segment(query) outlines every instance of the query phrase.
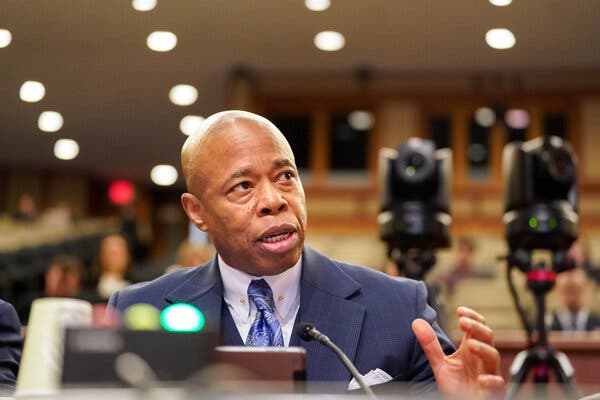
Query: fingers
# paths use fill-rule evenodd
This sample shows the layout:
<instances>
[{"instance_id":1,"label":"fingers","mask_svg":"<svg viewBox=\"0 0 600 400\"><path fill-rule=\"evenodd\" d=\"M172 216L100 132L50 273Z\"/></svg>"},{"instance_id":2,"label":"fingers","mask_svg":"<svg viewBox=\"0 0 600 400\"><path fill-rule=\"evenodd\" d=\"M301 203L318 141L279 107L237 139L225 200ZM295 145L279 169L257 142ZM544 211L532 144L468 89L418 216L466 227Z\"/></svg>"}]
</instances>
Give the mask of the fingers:
<instances>
[{"instance_id":1,"label":"fingers","mask_svg":"<svg viewBox=\"0 0 600 400\"><path fill-rule=\"evenodd\" d=\"M467 317L471 319L475 320L483 324L484 325L486 325L486 319L480 314L474 310L470 308L463 306L459 306L456 311L459 318L462 317Z\"/></svg>"},{"instance_id":2,"label":"fingers","mask_svg":"<svg viewBox=\"0 0 600 400\"><path fill-rule=\"evenodd\" d=\"M470 337L492 346L493 346L493 333L492 329L477 320L475 320L465 316L461 316L459 319L459 325L462 330Z\"/></svg>"},{"instance_id":3,"label":"fingers","mask_svg":"<svg viewBox=\"0 0 600 400\"><path fill-rule=\"evenodd\" d=\"M477 356L480 361L483 368L483 374L486 375L488 374L493 375L498 374L499 370L499 359L500 361L499 353L497 349L490 345L474 339L469 339L467 342L469 349L473 354Z\"/></svg>"},{"instance_id":4,"label":"fingers","mask_svg":"<svg viewBox=\"0 0 600 400\"><path fill-rule=\"evenodd\" d=\"M426 356L428 359L433 372L436 372L442 364L445 356L438 339L432 327L424 319L417 319L413 321L412 326L413 331L416 337L424 351Z\"/></svg>"},{"instance_id":5,"label":"fingers","mask_svg":"<svg viewBox=\"0 0 600 400\"><path fill-rule=\"evenodd\" d=\"M504 379L500 376L496 375L487 375L483 374L478 376L478 382L481 388L482 389L492 396L498 396L503 394L505 390L505 383Z\"/></svg>"}]
</instances>

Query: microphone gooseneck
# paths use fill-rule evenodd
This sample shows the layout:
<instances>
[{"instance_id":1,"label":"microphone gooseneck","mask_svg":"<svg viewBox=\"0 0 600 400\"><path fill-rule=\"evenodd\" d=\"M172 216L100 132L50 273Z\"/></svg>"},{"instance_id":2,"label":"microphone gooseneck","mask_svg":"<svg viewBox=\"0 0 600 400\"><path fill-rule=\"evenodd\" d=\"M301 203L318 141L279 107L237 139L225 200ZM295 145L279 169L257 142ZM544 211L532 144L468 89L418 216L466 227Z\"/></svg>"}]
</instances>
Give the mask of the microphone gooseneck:
<instances>
[{"instance_id":1,"label":"microphone gooseneck","mask_svg":"<svg viewBox=\"0 0 600 400\"><path fill-rule=\"evenodd\" d=\"M299 324L295 330L295 333L302 339L306 341L316 340L329 348L338 356L367 395L372 398L376 398L372 390L364 381L363 377L343 351L336 345L324 334L317 330L313 324L306 322L304 322Z\"/></svg>"}]
</instances>

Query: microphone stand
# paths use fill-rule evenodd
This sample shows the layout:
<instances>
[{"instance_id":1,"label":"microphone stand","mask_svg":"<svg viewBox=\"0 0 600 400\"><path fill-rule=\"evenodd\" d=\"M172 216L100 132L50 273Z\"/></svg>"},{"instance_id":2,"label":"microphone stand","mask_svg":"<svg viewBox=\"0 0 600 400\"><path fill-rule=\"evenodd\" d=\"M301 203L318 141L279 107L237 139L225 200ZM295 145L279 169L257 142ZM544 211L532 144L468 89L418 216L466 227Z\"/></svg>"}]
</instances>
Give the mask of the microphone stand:
<instances>
[{"instance_id":1,"label":"microphone stand","mask_svg":"<svg viewBox=\"0 0 600 400\"><path fill-rule=\"evenodd\" d=\"M306 341L315 340L331 349L340 359L347 368L368 397L372 399L377 399L371 388L364 381L363 377L353 364L346 354L325 335L317 330L314 326L308 323L301 323L296 330L296 334L302 339Z\"/></svg>"},{"instance_id":2,"label":"microphone stand","mask_svg":"<svg viewBox=\"0 0 600 400\"><path fill-rule=\"evenodd\" d=\"M320 342L324 344L336 353L349 370L360 386L370 398L376 398L372 390L364 381L363 377L346 355L347 354L343 353L339 347L329 340L326 342L324 341Z\"/></svg>"}]
</instances>

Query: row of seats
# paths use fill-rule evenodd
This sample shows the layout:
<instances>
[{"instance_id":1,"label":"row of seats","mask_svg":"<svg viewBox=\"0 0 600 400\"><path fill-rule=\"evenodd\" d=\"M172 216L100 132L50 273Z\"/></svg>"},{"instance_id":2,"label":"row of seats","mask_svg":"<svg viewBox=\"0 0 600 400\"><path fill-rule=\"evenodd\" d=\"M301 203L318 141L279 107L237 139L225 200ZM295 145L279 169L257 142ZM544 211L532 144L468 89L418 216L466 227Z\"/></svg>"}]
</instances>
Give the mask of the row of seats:
<instances>
[{"instance_id":1,"label":"row of seats","mask_svg":"<svg viewBox=\"0 0 600 400\"><path fill-rule=\"evenodd\" d=\"M0 252L0 298L13 303L18 301L18 297L22 294L42 289L45 271L56 257L66 255L78 257L84 265L91 265L97 254L99 245L106 232L97 232L77 237L73 237L65 241L32 247L24 247L14 251Z\"/></svg>"}]
</instances>

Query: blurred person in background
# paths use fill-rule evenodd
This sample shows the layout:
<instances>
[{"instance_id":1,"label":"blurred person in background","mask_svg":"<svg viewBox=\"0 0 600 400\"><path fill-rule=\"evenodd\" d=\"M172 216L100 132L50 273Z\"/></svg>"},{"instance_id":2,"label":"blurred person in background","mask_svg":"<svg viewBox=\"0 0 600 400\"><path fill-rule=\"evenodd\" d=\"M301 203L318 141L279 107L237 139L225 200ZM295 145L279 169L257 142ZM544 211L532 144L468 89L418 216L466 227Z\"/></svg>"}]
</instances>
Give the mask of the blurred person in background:
<instances>
[{"instance_id":1,"label":"blurred person in background","mask_svg":"<svg viewBox=\"0 0 600 400\"><path fill-rule=\"evenodd\" d=\"M443 283L447 288L450 293L460 281L471 278L484 279L492 278L492 274L475 266L474 261L474 255L476 248L474 241L471 238L462 236L458 238L455 245L452 250L452 265L449 271L442 275L441 279Z\"/></svg>"},{"instance_id":2,"label":"blurred person in background","mask_svg":"<svg viewBox=\"0 0 600 400\"><path fill-rule=\"evenodd\" d=\"M12 305L0 299L0 395L6 390L12 390L16 383L17 376L23 343L23 337L21 332L21 328L17 314Z\"/></svg>"},{"instance_id":3,"label":"blurred person in background","mask_svg":"<svg viewBox=\"0 0 600 400\"><path fill-rule=\"evenodd\" d=\"M84 291L82 281L83 270L81 261L77 257L69 256L59 256L51 263L44 276L44 287L43 291L31 293L19 302L18 309L22 324L27 325L32 302L38 298L49 297L72 298L79 298L91 301L94 300L94 294Z\"/></svg>"},{"instance_id":4,"label":"blurred person in background","mask_svg":"<svg viewBox=\"0 0 600 400\"><path fill-rule=\"evenodd\" d=\"M202 265L203 264L210 260L215 253L213 246L209 243L202 243L196 244L187 239L179 245L176 255L175 263L166 268L165 273L168 273L178 269L189 267Z\"/></svg>"},{"instance_id":5,"label":"blurred person in background","mask_svg":"<svg viewBox=\"0 0 600 400\"><path fill-rule=\"evenodd\" d=\"M30 194L24 193L19 197L17 210L11 215L13 219L18 222L35 222L38 218L39 214L37 204L34 198Z\"/></svg>"},{"instance_id":6,"label":"blurred person in background","mask_svg":"<svg viewBox=\"0 0 600 400\"><path fill-rule=\"evenodd\" d=\"M98 259L96 268L99 273L97 288L97 294L101 299L106 300L116 291L122 289L132 283L126 277L131 261L130 251L126 240L121 234L113 234L106 237L101 241Z\"/></svg>"},{"instance_id":7,"label":"blurred person in background","mask_svg":"<svg viewBox=\"0 0 600 400\"><path fill-rule=\"evenodd\" d=\"M596 284L600 284L600 268L599 268L591 263L589 250L590 248L589 242L581 235L571 246L568 253L568 257L570 257L575 267L583 269L585 271L589 278L593 280Z\"/></svg>"},{"instance_id":8,"label":"blurred person in background","mask_svg":"<svg viewBox=\"0 0 600 400\"><path fill-rule=\"evenodd\" d=\"M56 259L52 264L46 273L45 278L44 293L46 297L69 297L73 298L79 296L82 290L82 268L80 260L75 257L69 256L64 256Z\"/></svg>"},{"instance_id":9,"label":"blurred person in background","mask_svg":"<svg viewBox=\"0 0 600 400\"><path fill-rule=\"evenodd\" d=\"M561 300L561 308L552 314L551 330L559 331L582 332L600 329L600 315L591 311L587 305L589 301L591 293L590 282L587 281L585 273L580 267L575 269L559 273L556 279L556 287Z\"/></svg>"}]
</instances>

